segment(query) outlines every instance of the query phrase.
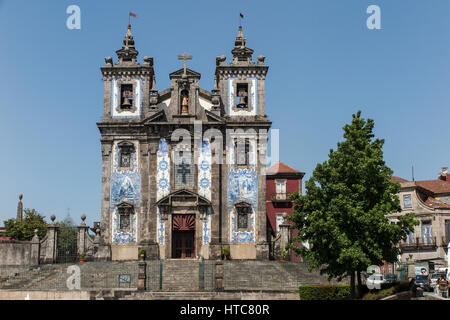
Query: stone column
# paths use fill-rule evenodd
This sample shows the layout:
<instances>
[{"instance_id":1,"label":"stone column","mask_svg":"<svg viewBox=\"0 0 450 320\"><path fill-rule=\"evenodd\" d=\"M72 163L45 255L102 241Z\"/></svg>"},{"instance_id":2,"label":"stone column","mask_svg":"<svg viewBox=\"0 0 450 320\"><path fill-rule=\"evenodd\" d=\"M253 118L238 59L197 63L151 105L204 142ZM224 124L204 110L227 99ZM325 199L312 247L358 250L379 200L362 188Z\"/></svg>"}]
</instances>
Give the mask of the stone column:
<instances>
[{"instance_id":1,"label":"stone column","mask_svg":"<svg viewBox=\"0 0 450 320\"><path fill-rule=\"evenodd\" d=\"M57 254L57 232L58 228L55 224L55 222L54 222L56 218L54 214L51 215L51 220L52 222L48 225L47 234L47 241L45 259L44 263L54 263L56 262Z\"/></svg>"},{"instance_id":2,"label":"stone column","mask_svg":"<svg viewBox=\"0 0 450 320\"><path fill-rule=\"evenodd\" d=\"M138 264L138 290L141 291L145 291L146 289L146 263L144 259L142 259Z\"/></svg>"},{"instance_id":3,"label":"stone column","mask_svg":"<svg viewBox=\"0 0 450 320\"><path fill-rule=\"evenodd\" d=\"M31 247L30 264L33 265L37 265L39 264L40 246L40 242L38 234L38 229L35 229L34 231L34 235L31 241Z\"/></svg>"},{"instance_id":4,"label":"stone column","mask_svg":"<svg viewBox=\"0 0 450 320\"><path fill-rule=\"evenodd\" d=\"M224 266L223 261L219 260L218 259L215 263L215 270L214 274L215 282L215 291L223 291L224 289L223 283L224 273Z\"/></svg>"},{"instance_id":5,"label":"stone column","mask_svg":"<svg viewBox=\"0 0 450 320\"><path fill-rule=\"evenodd\" d=\"M86 237L88 237L88 231L89 227L88 226L87 227L85 222L86 216L84 213L81 217L82 221L80 225L81 226L76 227L78 228L77 245L77 252L79 256L87 251L87 244Z\"/></svg>"},{"instance_id":6,"label":"stone column","mask_svg":"<svg viewBox=\"0 0 450 320\"><path fill-rule=\"evenodd\" d=\"M110 191L111 169L112 143L112 141L105 140L105 141L102 140L102 195L101 218L101 235L103 239L103 243L110 243L111 239L110 230L111 223L110 214Z\"/></svg>"},{"instance_id":7,"label":"stone column","mask_svg":"<svg viewBox=\"0 0 450 320\"><path fill-rule=\"evenodd\" d=\"M19 200L17 208L17 213L16 220L18 221L22 221L23 219L23 205L21 199L22 201L23 196L21 193L19 196Z\"/></svg>"},{"instance_id":8,"label":"stone column","mask_svg":"<svg viewBox=\"0 0 450 320\"><path fill-rule=\"evenodd\" d=\"M287 217L287 215L285 214L283 215L284 221L279 227L280 227L280 250L281 250L285 249L286 245L288 245L290 242L290 226L286 219ZM288 254L289 250L286 250L286 260L289 260L289 256L291 256Z\"/></svg>"}]
</instances>

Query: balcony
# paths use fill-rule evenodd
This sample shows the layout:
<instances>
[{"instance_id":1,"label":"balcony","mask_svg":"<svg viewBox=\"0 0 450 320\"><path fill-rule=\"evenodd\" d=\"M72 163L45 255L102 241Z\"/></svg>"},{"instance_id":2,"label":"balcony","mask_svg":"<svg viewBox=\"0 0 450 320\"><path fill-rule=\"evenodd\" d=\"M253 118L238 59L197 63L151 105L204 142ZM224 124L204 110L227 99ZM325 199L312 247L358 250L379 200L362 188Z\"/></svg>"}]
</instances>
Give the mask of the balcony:
<instances>
[{"instance_id":1,"label":"balcony","mask_svg":"<svg viewBox=\"0 0 450 320\"><path fill-rule=\"evenodd\" d=\"M424 242L422 238L417 237L415 242L409 242L402 241L400 244L400 248L405 251L408 251L424 249L424 250L429 249L434 249L436 246L436 237L430 238L429 238L425 241Z\"/></svg>"},{"instance_id":2,"label":"balcony","mask_svg":"<svg viewBox=\"0 0 450 320\"><path fill-rule=\"evenodd\" d=\"M274 202L291 202L291 199L290 199L288 194L284 193L273 193L271 196L271 200Z\"/></svg>"}]
</instances>

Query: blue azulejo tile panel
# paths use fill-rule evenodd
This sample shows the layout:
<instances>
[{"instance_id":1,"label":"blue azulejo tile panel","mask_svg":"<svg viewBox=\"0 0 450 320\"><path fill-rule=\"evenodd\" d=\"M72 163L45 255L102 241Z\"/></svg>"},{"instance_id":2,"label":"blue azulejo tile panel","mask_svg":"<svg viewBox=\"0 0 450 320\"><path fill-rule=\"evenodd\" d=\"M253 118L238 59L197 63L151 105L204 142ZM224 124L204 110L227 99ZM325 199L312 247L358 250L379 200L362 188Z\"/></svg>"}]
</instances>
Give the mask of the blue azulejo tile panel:
<instances>
[{"instance_id":1,"label":"blue azulejo tile panel","mask_svg":"<svg viewBox=\"0 0 450 320\"><path fill-rule=\"evenodd\" d=\"M114 231L113 234L113 240L112 242L117 244L136 243L137 217L136 211L131 217L130 230L126 232L122 231L119 230L119 219L118 215L117 208L114 208L111 210L113 218L112 222L112 227Z\"/></svg>"},{"instance_id":2,"label":"blue azulejo tile panel","mask_svg":"<svg viewBox=\"0 0 450 320\"><path fill-rule=\"evenodd\" d=\"M235 110L236 98L237 93L235 92L236 88L236 84L240 79L233 77L227 78L228 86L228 115L233 116L252 116L257 114L257 83L258 79L255 77L247 77L245 80L250 84L249 91L249 100L252 107L250 112L242 110Z\"/></svg>"},{"instance_id":3,"label":"blue azulejo tile panel","mask_svg":"<svg viewBox=\"0 0 450 320\"><path fill-rule=\"evenodd\" d=\"M110 182L111 189L110 200L110 204L112 220L112 243L132 243L136 242L137 218L137 213L139 209L141 197L141 176L138 170L138 159L137 155L139 146L137 142L133 142L135 151L132 157L132 166L128 169L119 169L118 162L119 152L118 141L114 143L113 153L113 165ZM131 229L127 232L120 231L118 225L118 218L117 205L122 202L126 202L132 204L134 207L134 213L132 216L130 227Z\"/></svg>"},{"instance_id":4,"label":"blue azulejo tile panel","mask_svg":"<svg viewBox=\"0 0 450 320\"><path fill-rule=\"evenodd\" d=\"M205 222L204 220L203 225L203 244L206 245L210 243L211 231L211 210L209 207L207 210Z\"/></svg>"},{"instance_id":5,"label":"blue azulejo tile panel","mask_svg":"<svg viewBox=\"0 0 450 320\"><path fill-rule=\"evenodd\" d=\"M256 217L256 210L258 202L258 174L251 168L234 168L232 167L227 177L228 190L227 199L227 205L230 218L230 242L254 242L255 240L256 225L255 221ZM245 201L252 205L252 211L249 216L248 225L248 231L237 231L237 215L234 206L237 202Z\"/></svg>"},{"instance_id":6,"label":"blue azulejo tile panel","mask_svg":"<svg viewBox=\"0 0 450 320\"><path fill-rule=\"evenodd\" d=\"M157 159L156 178L157 176L156 186L157 200L159 200L166 196L170 193L170 160L168 147L168 143L166 139L160 139L157 155ZM164 243L165 225L163 220L161 219L161 215L158 208L157 217L157 237L158 241L162 246Z\"/></svg>"},{"instance_id":7,"label":"blue azulejo tile panel","mask_svg":"<svg viewBox=\"0 0 450 320\"><path fill-rule=\"evenodd\" d=\"M211 200L211 154L210 143L207 139L202 142L202 150L199 155L198 164L198 194L210 200Z\"/></svg>"},{"instance_id":8,"label":"blue azulejo tile panel","mask_svg":"<svg viewBox=\"0 0 450 320\"><path fill-rule=\"evenodd\" d=\"M249 231L236 231L237 219L237 214L234 208L230 212L230 228L231 242L239 242L243 243L248 242L252 242L256 241L254 236L256 231L255 230L256 226L255 221L255 212L253 208L252 211L249 216L249 224L248 222L249 227Z\"/></svg>"},{"instance_id":9,"label":"blue azulejo tile panel","mask_svg":"<svg viewBox=\"0 0 450 320\"><path fill-rule=\"evenodd\" d=\"M250 203L255 206L257 205L258 195L258 177L257 173L253 170L248 168L232 168L228 174L227 179L228 188L227 201L228 206L231 207L238 202L245 201Z\"/></svg>"},{"instance_id":10,"label":"blue azulejo tile panel","mask_svg":"<svg viewBox=\"0 0 450 320\"><path fill-rule=\"evenodd\" d=\"M198 194L204 197L209 200L211 200L211 181L212 177L211 172L211 148L209 140L204 139L202 143L201 153L199 154L198 165ZM209 207L206 214L206 218L203 222L203 244L205 245L210 242L211 224L210 209Z\"/></svg>"}]
</instances>

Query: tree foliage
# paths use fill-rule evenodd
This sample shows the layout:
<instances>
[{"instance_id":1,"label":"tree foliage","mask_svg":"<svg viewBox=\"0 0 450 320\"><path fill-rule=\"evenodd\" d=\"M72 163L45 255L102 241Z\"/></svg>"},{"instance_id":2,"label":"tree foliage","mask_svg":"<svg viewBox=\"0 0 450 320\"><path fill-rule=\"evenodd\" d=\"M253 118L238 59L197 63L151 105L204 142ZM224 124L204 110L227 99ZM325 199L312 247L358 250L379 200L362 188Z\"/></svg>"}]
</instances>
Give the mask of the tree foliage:
<instances>
[{"instance_id":1,"label":"tree foliage","mask_svg":"<svg viewBox=\"0 0 450 320\"><path fill-rule=\"evenodd\" d=\"M374 121L370 119L365 120L359 111L353 116L352 123L344 126L344 141L338 143L336 151L330 150L328 161L318 164L311 177L306 183L306 193L303 197L297 193L291 196L295 204L292 220L294 228L299 230L298 236L293 240L300 242L308 241L309 247L298 247L291 244L292 249L310 263L310 268L319 268L322 273L339 280L351 275L353 284L355 271L365 271L369 265L381 265L383 260L395 262L400 251L396 246L416 224L412 214L400 217L397 223L390 223L386 215L402 210L397 194L400 190L400 184L390 181L393 171L384 163L382 147L384 143L384 139L374 139Z\"/></svg>"},{"instance_id":2,"label":"tree foliage","mask_svg":"<svg viewBox=\"0 0 450 320\"><path fill-rule=\"evenodd\" d=\"M77 236L77 230L75 224L69 214L63 221L56 222L56 226L59 227L58 231L57 246L58 250L68 252L66 251L72 252L70 251L76 250Z\"/></svg>"},{"instance_id":3,"label":"tree foliage","mask_svg":"<svg viewBox=\"0 0 450 320\"><path fill-rule=\"evenodd\" d=\"M38 212L34 209L24 209L25 218L21 221L17 221L16 219L11 219L4 221L4 225L6 230L6 234L13 239L23 241L27 241L32 239L34 235L34 230L38 228L38 235L41 240L46 234L47 230L47 224L44 219L45 217Z\"/></svg>"}]
</instances>

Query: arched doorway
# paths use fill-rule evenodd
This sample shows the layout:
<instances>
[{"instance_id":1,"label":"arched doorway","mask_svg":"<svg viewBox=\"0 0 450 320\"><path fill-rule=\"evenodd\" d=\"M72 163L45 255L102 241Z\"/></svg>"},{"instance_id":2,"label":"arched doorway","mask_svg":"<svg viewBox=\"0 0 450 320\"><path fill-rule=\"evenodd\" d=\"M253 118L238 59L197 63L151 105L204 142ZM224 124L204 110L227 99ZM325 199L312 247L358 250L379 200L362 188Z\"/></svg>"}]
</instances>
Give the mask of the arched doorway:
<instances>
[{"instance_id":1,"label":"arched doorway","mask_svg":"<svg viewBox=\"0 0 450 320\"><path fill-rule=\"evenodd\" d=\"M195 258L195 214L173 214L172 217L172 258L182 259L191 258Z\"/></svg>"}]
</instances>

